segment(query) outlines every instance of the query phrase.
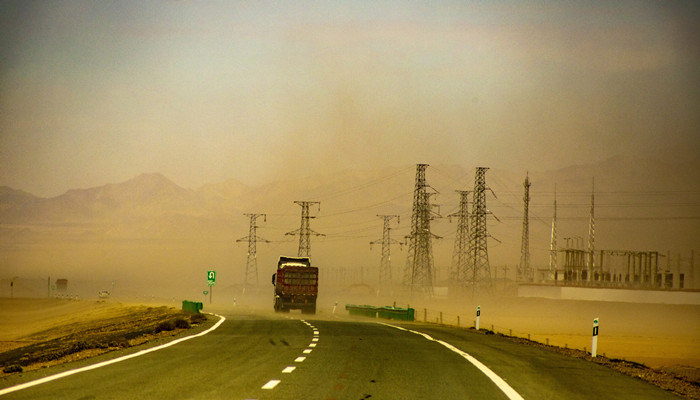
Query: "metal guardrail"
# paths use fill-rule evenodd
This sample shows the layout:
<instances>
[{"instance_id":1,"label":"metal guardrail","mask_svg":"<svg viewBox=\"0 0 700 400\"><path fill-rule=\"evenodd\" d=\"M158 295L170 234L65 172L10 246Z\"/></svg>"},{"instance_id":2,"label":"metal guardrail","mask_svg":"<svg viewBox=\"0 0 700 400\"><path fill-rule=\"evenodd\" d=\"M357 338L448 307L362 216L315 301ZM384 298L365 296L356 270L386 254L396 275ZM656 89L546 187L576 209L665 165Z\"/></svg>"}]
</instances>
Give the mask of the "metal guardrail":
<instances>
[{"instance_id":1,"label":"metal guardrail","mask_svg":"<svg viewBox=\"0 0 700 400\"><path fill-rule=\"evenodd\" d=\"M414 321L415 315L415 310L412 308L399 308L390 306L378 307L367 305L360 305L346 304L345 307L348 311L350 315L362 316L374 318L380 318L393 320Z\"/></svg>"},{"instance_id":2,"label":"metal guardrail","mask_svg":"<svg viewBox=\"0 0 700 400\"><path fill-rule=\"evenodd\" d=\"M182 310L187 311L194 313L199 313L199 311L203 309L203 303L201 302L194 302L186 300L182 300Z\"/></svg>"}]
</instances>

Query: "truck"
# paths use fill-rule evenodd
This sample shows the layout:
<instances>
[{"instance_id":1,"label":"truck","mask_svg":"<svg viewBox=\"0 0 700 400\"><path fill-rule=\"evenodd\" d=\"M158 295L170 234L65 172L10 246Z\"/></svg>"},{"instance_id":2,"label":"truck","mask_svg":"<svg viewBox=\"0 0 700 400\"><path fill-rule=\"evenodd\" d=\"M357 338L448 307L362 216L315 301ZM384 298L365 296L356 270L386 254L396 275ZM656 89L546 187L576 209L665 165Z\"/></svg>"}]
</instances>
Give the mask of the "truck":
<instances>
[{"instance_id":1,"label":"truck","mask_svg":"<svg viewBox=\"0 0 700 400\"><path fill-rule=\"evenodd\" d=\"M311 266L310 257L294 257L280 256L278 261L277 270L272 276L272 283L274 287L274 310L277 312L288 312L292 309L299 309L305 314L315 314L316 310L316 303L318 291L318 268Z\"/></svg>"}]
</instances>

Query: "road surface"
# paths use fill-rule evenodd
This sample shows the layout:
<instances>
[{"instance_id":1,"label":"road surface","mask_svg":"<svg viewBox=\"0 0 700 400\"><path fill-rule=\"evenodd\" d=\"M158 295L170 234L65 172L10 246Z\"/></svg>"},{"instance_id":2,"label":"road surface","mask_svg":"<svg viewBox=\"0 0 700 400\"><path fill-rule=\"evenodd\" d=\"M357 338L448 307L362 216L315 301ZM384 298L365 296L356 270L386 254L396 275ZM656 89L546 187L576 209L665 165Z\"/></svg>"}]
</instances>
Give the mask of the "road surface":
<instances>
[{"instance_id":1,"label":"road surface","mask_svg":"<svg viewBox=\"0 0 700 400\"><path fill-rule=\"evenodd\" d=\"M205 335L144 355L3 395L0 399L300 399L558 399L679 399L673 395L643 381L629 377L596 364L534 347L520 345L503 338L447 327L386 321L388 325L368 320L335 319L323 320L299 314L265 316L230 314L218 328ZM114 352L93 359L32 372L0 381L1 388L116 357L124 353ZM467 359L469 355L505 384L505 389Z\"/></svg>"}]
</instances>

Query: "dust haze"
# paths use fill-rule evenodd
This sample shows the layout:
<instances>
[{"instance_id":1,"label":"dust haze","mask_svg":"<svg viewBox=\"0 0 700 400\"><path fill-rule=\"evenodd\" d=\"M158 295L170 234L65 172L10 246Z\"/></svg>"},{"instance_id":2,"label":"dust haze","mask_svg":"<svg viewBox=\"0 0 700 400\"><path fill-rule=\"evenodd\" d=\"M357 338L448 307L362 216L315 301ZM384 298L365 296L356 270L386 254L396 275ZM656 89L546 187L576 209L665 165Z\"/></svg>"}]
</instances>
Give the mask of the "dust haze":
<instances>
[{"instance_id":1,"label":"dust haze","mask_svg":"<svg viewBox=\"0 0 700 400\"><path fill-rule=\"evenodd\" d=\"M109 5L73 1L35 6L19 0L0 4L0 46L6 50L0 62L0 296L38 297L55 295L55 279L69 279L67 294L93 299L100 290L109 290L113 299L177 303L184 299L208 301L205 271L217 270L217 285L210 290L214 306L272 309L272 286L269 282L279 255L297 255L299 236L285 235L299 228L301 208L293 201L319 201L321 207L311 207L311 245L312 262L321 269L319 316L327 318L337 300L340 313L345 304L402 305L468 318L476 304L498 309L491 324L536 335L577 335L599 313L620 339L651 323L649 315L663 314L670 325L686 321L676 338L678 349L690 350L687 363L697 363L699 350L683 341L699 331L697 306L570 304L515 298L514 277L520 259L525 175L532 181L529 238L532 266L548 266L555 186L557 195L560 238L587 238L591 191L595 180L596 249L656 251L665 256L662 267L686 273L687 288L700 288L692 250L700 249L700 136L697 23L700 8L692 2L664 4L625 2L608 5L436 2L429 7L384 1L367 4L268 4L233 2L218 5L181 2ZM402 242L410 230L416 163L429 163L426 175L440 217L431 221L436 286L449 287L459 196L454 190L473 190L475 167L489 167L487 205L491 277L501 288L484 300L453 290L443 299L413 298L400 289L409 246L392 245L392 283L378 284L381 245L368 245L382 238L382 214L399 215L390 235ZM244 213L264 213L257 226L257 284L244 288L250 223ZM581 319L557 325L558 314L582 314ZM517 315L537 316L544 325L537 328Z\"/></svg>"}]
</instances>

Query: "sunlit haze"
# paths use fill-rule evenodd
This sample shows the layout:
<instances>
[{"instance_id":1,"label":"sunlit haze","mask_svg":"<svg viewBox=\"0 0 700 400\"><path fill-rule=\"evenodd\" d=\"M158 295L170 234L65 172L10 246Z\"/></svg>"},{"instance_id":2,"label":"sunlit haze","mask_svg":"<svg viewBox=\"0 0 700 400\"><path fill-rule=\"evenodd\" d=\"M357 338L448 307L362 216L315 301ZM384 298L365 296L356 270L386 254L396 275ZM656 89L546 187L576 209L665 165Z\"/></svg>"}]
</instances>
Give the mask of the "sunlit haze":
<instances>
[{"instance_id":1,"label":"sunlit haze","mask_svg":"<svg viewBox=\"0 0 700 400\"><path fill-rule=\"evenodd\" d=\"M159 172L187 189L232 178L253 186L291 177L305 177L313 173L412 165L419 162L486 166L519 172L552 169L598 161L620 154L679 159L693 158L700 147L698 4L690 1L670 2L634 1L588 3L566 2L343 2L94 2L72 1L48 2L2 1L0 13L0 184L46 197L56 196L68 190L124 181L145 172Z\"/></svg>"}]
</instances>

